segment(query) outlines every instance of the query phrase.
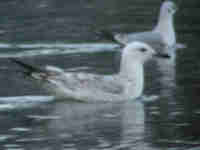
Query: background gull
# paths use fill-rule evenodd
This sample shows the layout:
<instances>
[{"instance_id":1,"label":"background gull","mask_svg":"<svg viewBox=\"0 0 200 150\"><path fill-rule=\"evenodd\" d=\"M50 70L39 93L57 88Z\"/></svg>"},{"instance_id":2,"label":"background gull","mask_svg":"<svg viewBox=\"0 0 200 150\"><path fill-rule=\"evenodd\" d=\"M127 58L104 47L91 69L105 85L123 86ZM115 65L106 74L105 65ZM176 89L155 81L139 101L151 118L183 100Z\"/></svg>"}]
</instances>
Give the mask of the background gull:
<instances>
[{"instance_id":1,"label":"background gull","mask_svg":"<svg viewBox=\"0 0 200 150\"><path fill-rule=\"evenodd\" d=\"M116 42L121 45L125 45L128 43L135 41L142 41L149 44L150 45L156 50L174 48L184 48L185 46L181 44L176 43L176 35L174 27L173 17L177 9L177 8L174 2L168 0L163 2L160 9L160 13L158 17L158 21L156 26L150 31L143 32L125 33L119 33L115 34L110 32L106 30L103 30L99 32L100 35L112 41Z\"/></svg>"},{"instance_id":2,"label":"background gull","mask_svg":"<svg viewBox=\"0 0 200 150\"><path fill-rule=\"evenodd\" d=\"M148 45L144 43L138 42L134 42L127 45L124 49L122 53L122 59L120 67L120 70L119 74L113 75L99 75L87 73L73 73L65 72L61 69L53 66L48 66L44 69L40 69L24 63L15 59L11 59L16 63L22 66L27 69L24 73L29 76L37 80L49 91L54 93L57 97L62 98L72 98L80 100L91 100L96 101L100 100L107 101L116 101L132 99L136 98L140 96L143 90L143 64L153 56L167 57L169 56L165 54L157 53Z\"/></svg>"}]
</instances>

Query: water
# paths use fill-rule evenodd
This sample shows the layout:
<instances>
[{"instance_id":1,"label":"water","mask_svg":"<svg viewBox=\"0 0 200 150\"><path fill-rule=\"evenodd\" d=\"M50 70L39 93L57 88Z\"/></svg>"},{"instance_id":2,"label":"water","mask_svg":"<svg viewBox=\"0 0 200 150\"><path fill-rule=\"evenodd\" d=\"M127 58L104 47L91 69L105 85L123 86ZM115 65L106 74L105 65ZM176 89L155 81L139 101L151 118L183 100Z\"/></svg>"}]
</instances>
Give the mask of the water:
<instances>
[{"instance_id":1,"label":"water","mask_svg":"<svg viewBox=\"0 0 200 150\"><path fill-rule=\"evenodd\" d=\"M79 1L72 1L38 0L37 2L32 0L26 1L9 0L0 2L1 23L0 24L0 80L1 84L0 97L0 149L5 150L92 150L100 149L109 150L129 149L134 150L196 150L200 149L200 131L199 127L200 123L200 102L199 85L200 63L199 59L200 53L199 39L200 25L198 12L200 3L197 1L176 1L179 5L179 11L176 17L175 23L178 37L178 41L187 45L186 49L178 51L175 59L170 61L159 61L148 64L145 68L145 81L146 81L144 94L148 100L152 94L158 96L156 100L147 102L135 101L120 103L82 103L63 100L57 102L34 82L20 74L21 68L9 61L8 57L16 57L30 63L40 66L47 64L56 65L63 67L71 71L84 71L105 74L117 73L118 68L115 61L115 56L118 46L114 44L103 41L99 41L92 30L100 28L105 28L115 31L131 32L151 29L156 22L160 1L154 0L147 1L137 0L133 1L129 0L123 1L115 0L89 1L91 0Z\"/></svg>"}]
</instances>

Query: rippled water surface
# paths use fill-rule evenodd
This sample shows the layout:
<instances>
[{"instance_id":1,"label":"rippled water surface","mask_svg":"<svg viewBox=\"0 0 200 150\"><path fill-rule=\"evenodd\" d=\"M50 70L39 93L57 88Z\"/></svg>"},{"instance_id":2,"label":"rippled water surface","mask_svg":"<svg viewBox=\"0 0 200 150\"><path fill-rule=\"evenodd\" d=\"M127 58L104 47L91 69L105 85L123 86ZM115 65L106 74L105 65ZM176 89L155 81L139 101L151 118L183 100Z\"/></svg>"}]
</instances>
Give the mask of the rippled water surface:
<instances>
[{"instance_id":1,"label":"rippled water surface","mask_svg":"<svg viewBox=\"0 0 200 150\"><path fill-rule=\"evenodd\" d=\"M200 50L199 41L200 29L199 14L200 2L196 1L176 1L179 6L179 10L175 18L175 25L179 42L187 45L186 49L177 51L175 59L167 61L158 60L145 66L145 89L143 97L139 100L117 103L83 103L66 100L55 101L53 97L49 95L34 82L20 74L21 68L11 62L9 58L14 57L38 66L43 66L47 64L56 65L67 69L70 71L84 71L105 74L109 74L116 73L119 68L116 58L116 53L119 49L118 45L103 40L99 40L93 31L102 28L120 32L130 32L148 30L156 24L159 7L161 2L156 0L151 0L147 1L141 0L128 0L124 1L116 0L103 0L99 1L83 0L70 0L66 1L62 0L58 1L54 0L30 0L24 1L14 0L0 1L0 12L1 16L0 29L0 81L1 85L0 92L0 149L5 150L94 150L98 149L107 150L119 150L123 149L138 150L199 150L200 148L200 74ZM157 99L151 100L153 94ZM149 100L144 102L145 99Z\"/></svg>"}]
</instances>

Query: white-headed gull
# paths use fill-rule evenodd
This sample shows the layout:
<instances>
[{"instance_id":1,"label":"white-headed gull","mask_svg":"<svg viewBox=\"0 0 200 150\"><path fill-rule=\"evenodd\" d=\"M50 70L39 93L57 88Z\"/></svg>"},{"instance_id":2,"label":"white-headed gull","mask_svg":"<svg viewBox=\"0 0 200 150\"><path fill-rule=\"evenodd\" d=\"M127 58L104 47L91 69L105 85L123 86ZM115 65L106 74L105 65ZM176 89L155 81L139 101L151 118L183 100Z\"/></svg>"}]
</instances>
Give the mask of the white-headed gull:
<instances>
[{"instance_id":1,"label":"white-headed gull","mask_svg":"<svg viewBox=\"0 0 200 150\"><path fill-rule=\"evenodd\" d=\"M84 73L66 72L63 69L52 66L47 66L43 69L40 69L15 59L11 59L13 61L23 67L24 67L26 75L30 76L39 82L40 84L57 97L64 98L71 98L84 101L117 101L133 99L138 97L142 94L144 82L143 65L146 61L152 58L153 56L164 57L166 58L169 57L167 54L161 53L156 52L152 47L147 44L140 42L134 42L126 45L126 46L122 52L122 58L120 66L120 73L113 75L100 75L88 73Z\"/></svg>"},{"instance_id":2,"label":"white-headed gull","mask_svg":"<svg viewBox=\"0 0 200 150\"><path fill-rule=\"evenodd\" d=\"M176 35L174 27L173 17L177 9L176 5L174 2L167 0L163 2L160 9L160 13L158 17L158 21L156 26L150 31L141 32L125 33L117 33L115 34L105 30L103 30L99 33L103 36L108 39L116 42L122 45L126 45L128 43L135 41L141 41L146 43L150 45L156 50L159 50L173 48L185 48L185 45L176 43Z\"/></svg>"}]
</instances>

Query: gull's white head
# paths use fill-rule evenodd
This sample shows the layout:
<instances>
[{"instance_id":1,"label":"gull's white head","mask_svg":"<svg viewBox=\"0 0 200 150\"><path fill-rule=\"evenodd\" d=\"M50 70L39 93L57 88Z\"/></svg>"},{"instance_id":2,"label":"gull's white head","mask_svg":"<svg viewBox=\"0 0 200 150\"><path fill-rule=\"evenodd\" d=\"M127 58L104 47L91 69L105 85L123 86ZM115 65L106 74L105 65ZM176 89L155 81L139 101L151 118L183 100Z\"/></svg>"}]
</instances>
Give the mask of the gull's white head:
<instances>
[{"instance_id":1,"label":"gull's white head","mask_svg":"<svg viewBox=\"0 0 200 150\"><path fill-rule=\"evenodd\" d=\"M177 9L177 7L175 3L171 1L167 1L169 0L166 1L165 0L161 6L160 11L160 17L170 17L171 16L172 17L175 13Z\"/></svg>"},{"instance_id":2,"label":"gull's white head","mask_svg":"<svg viewBox=\"0 0 200 150\"><path fill-rule=\"evenodd\" d=\"M125 95L129 96L130 97L135 97L133 98L140 96L143 90L143 75L143 64L154 56L165 57L167 56L168 58L168 55L161 54L156 52L151 46L145 43L137 41L136 41L126 45L126 46L122 52L122 56L120 70L120 76L123 77L122 80L125 85L125 89L124 91ZM124 82L127 81L129 82Z\"/></svg>"},{"instance_id":3,"label":"gull's white head","mask_svg":"<svg viewBox=\"0 0 200 150\"><path fill-rule=\"evenodd\" d=\"M145 43L137 41L133 42L129 44L124 48L122 56L122 62L124 58L125 62L126 60L130 62L133 61L137 61L143 64L145 62L152 58L154 56L167 58L169 57L168 55L163 53L163 54L157 52L149 45Z\"/></svg>"},{"instance_id":4,"label":"gull's white head","mask_svg":"<svg viewBox=\"0 0 200 150\"><path fill-rule=\"evenodd\" d=\"M148 45L144 43L140 42L134 42L129 44L125 47L124 52L127 57L127 58L131 58L132 60L136 60L143 63L144 62L150 59L155 53L154 49L153 49Z\"/></svg>"},{"instance_id":5,"label":"gull's white head","mask_svg":"<svg viewBox=\"0 0 200 150\"><path fill-rule=\"evenodd\" d=\"M158 21L157 25L154 29L154 31L159 32L161 34L164 44L168 45L166 46L171 46L175 44L176 42L176 36L174 27L173 22L173 17L177 9L177 8L174 2L167 0L165 0L162 4L160 10L159 18Z\"/></svg>"}]
</instances>

